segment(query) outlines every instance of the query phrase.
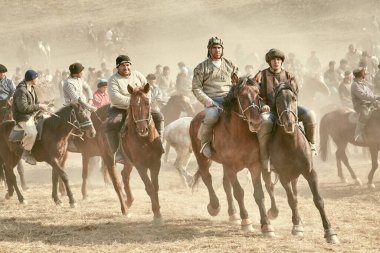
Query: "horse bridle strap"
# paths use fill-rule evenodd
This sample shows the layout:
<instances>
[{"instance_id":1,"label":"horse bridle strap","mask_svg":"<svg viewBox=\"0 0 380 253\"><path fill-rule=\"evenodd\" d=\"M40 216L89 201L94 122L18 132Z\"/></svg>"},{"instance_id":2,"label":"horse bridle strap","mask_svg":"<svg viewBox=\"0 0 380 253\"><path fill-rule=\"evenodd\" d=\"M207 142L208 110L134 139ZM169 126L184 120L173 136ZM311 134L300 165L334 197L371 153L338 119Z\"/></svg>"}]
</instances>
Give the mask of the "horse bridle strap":
<instances>
[{"instance_id":1,"label":"horse bridle strap","mask_svg":"<svg viewBox=\"0 0 380 253\"><path fill-rule=\"evenodd\" d=\"M82 132L82 128L93 125L92 121L90 120L82 122L79 122L76 117L76 115L74 109L72 109L70 115L70 120L66 123L68 123L73 126L77 129ZM72 116L74 117L74 121L72 123Z\"/></svg>"},{"instance_id":2,"label":"horse bridle strap","mask_svg":"<svg viewBox=\"0 0 380 253\"><path fill-rule=\"evenodd\" d=\"M260 107L253 102L247 107L244 109L243 109L239 98L237 95L237 99L240 111L241 111L241 113L237 113L235 112L239 117L246 121L248 121L248 120L244 113L250 108L252 108L250 107L257 108L260 112Z\"/></svg>"},{"instance_id":3,"label":"horse bridle strap","mask_svg":"<svg viewBox=\"0 0 380 253\"><path fill-rule=\"evenodd\" d=\"M298 123L298 115L293 111L289 109L284 110L280 113L279 114L278 110L276 106L277 116L278 114L278 119L277 121L279 126L284 126L281 119L285 112L286 113L290 113L294 115L296 123ZM276 105L277 98L281 91L286 90L290 90L293 94L295 93L291 87L289 86L286 86L282 87L276 92L275 97L275 103Z\"/></svg>"},{"instance_id":4,"label":"horse bridle strap","mask_svg":"<svg viewBox=\"0 0 380 253\"><path fill-rule=\"evenodd\" d=\"M147 121L149 124L152 118L151 113L151 109L149 105L149 113L148 118L142 119L140 119L136 120L134 114L132 110L131 111L133 120L136 125L137 123Z\"/></svg>"}]
</instances>

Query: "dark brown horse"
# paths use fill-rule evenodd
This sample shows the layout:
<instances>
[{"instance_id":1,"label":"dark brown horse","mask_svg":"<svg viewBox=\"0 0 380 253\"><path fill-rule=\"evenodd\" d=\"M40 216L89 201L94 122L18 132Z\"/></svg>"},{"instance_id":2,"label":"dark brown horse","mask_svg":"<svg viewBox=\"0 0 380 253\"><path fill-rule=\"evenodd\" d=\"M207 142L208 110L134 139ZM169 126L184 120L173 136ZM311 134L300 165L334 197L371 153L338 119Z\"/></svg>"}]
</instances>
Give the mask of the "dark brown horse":
<instances>
[{"instance_id":1,"label":"dark brown horse","mask_svg":"<svg viewBox=\"0 0 380 253\"><path fill-rule=\"evenodd\" d=\"M340 108L326 114L322 117L320 124L320 145L321 157L323 161L327 160L328 145L329 135L337 146L336 155L336 160L338 171L338 175L344 183L346 180L342 170L342 162L346 166L350 173L352 178L359 184L361 184L361 180L357 177L349 163L346 153L346 148L348 143L358 146L369 147L372 163L372 167L368 177L368 188L375 188L373 181L374 174L378 166L378 153L380 149L380 131L379 127L380 121L380 110L375 105L372 115L365 129L365 134L367 137L366 143L358 143L354 141L354 136L356 125L356 123L352 123L349 118L353 113L353 110L348 108Z\"/></svg>"},{"instance_id":2,"label":"dark brown horse","mask_svg":"<svg viewBox=\"0 0 380 253\"><path fill-rule=\"evenodd\" d=\"M52 182L53 186L52 193L52 198L57 205L62 204L58 196L57 191L58 178L60 177L64 183L71 207L75 207L75 201L68 182L68 177L63 168L67 157L67 141L73 130L77 129L81 131L85 131L87 136L92 137L96 135L91 121L89 112L83 108L80 104L72 104L61 109L54 115L44 121L41 140L37 140L31 152L38 162L44 161L51 165L53 169L52 176ZM20 160L22 154L22 150L19 143L12 143L7 140L15 123L14 121L7 121L0 125L0 141L3 145L0 145L0 158L4 161L5 165L6 178L8 187L7 199L11 197L15 190L20 203L26 203L17 185L16 178L14 174L13 169Z\"/></svg>"},{"instance_id":3,"label":"dark brown horse","mask_svg":"<svg viewBox=\"0 0 380 253\"><path fill-rule=\"evenodd\" d=\"M83 199L86 199L88 195L87 192L87 181L90 173L89 162L90 158L97 156L101 156L100 148L98 144L98 139L100 138L99 131L98 131L100 127L103 122L107 117L110 105L106 105L99 108L91 114L91 119L93 123L94 128L97 133L95 138L89 138L88 136L84 135L81 140L80 138L75 138L74 142L78 150L74 153L82 153L82 185L81 190ZM105 182L108 182L108 174L102 166L102 171ZM69 150L70 153L74 151Z\"/></svg>"},{"instance_id":4,"label":"dark brown horse","mask_svg":"<svg viewBox=\"0 0 380 253\"><path fill-rule=\"evenodd\" d=\"M144 87L134 88L128 85L128 90L130 94L130 104L128 110L128 116L126 122L126 129L121 138L122 148L126 159L122 173L123 182L127 199L125 203L120 182L115 171L115 166L110 152L108 148L102 149L102 156L117 194L120 201L122 214L126 215L129 208L134 200L130 188L130 176L133 166L135 166L141 178L145 185L145 189L151 200L154 217L154 223L159 224L162 222L158 194L159 187L158 178L161 165L161 141L157 131L154 125L150 111L150 103L148 95L150 87L148 83ZM105 137L103 136L104 147L108 147ZM101 134L104 133L105 124L102 124ZM150 178L148 177L148 170L150 171Z\"/></svg>"},{"instance_id":5,"label":"dark brown horse","mask_svg":"<svg viewBox=\"0 0 380 253\"><path fill-rule=\"evenodd\" d=\"M254 197L259 209L261 220L261 229L264 234L270 236L274 236L274 231L267 216L264 201L264 195L261 182L261 165L259 157L259 147L257 135L253 133L259 130L261 121L260 114L260 106L259 87L255 80L245 80L238 82L235 75L233 78L235 85L233 85L224 103L220 118L214 129L214 136L212 144L213 150L211 160L207 159L201 152L201 144L198 138L198 132L205 115L204 111L197 114L192 121L190 125L190 134L193 150L199 167L194 177L194 186L201 177L209 192L210 201L207 207L208 211L211 216L217 215L220 210L220 205L212 184L212 177L209 171L212 161L223 164L223 186L227 196L228 206L228 213L230 217L230 221L236 220L236 210L233 202L232 191L234 196L238 203L240 211L241 224L243 231L252 231L252 223L248 217L248 213L245 207L244 200L244 191L239 182L237 177L237 173L247 167L250 172L254 189Z\"/></svg>"},{"instance_id":6,"label":"dark brown horse","mask_svg":"<svg viewBox=\"0 0 380 253\"><path fill-rule=\"evenodd\" d=\"M182 95L174 95L170 97L170 98L166 104L166 105L161 108L161 111L164 117L165 121L165 126L169 124L179 118L182 112L186 113L188 117L193 117L195 113L194 109L189 98L189 97Z\"/></svg>"},{"instance_id":7,"label":"dark brown horse","mask_svg":"<svg viewBox=\"0 0 380 253\"><path fill-rule=\"evenodd\" d=\"M279 179L285 190L287 195L289 205L292 211L292 220L293 224L292 235L303 235L303 225L298 213L297 188L297 180L301 174L306 179L313 195L313 199L316 206L320 213L325 233L326 242L337 243L338 239L327 218L324 207L324 202L319 192L318 185L317 175L313 165L310 147L306 138L298 126L297 109L297 101L296 86L294 82L290 81L289 83L278 85L275 91L275 101L277 116L277 125L269 145L270 158L271 164L278 175Z\"/></svg>"},{"instance_id":8,"label":"dark brown horse","mask_svg":"<svg viewBox=\"0 0 380 253\"><path fill-rule=\"evenodd\" d=\"M6 106L0 108L0 123L1 123L8 120L13 120L12 109L12 107L11 106L7 104ZM17 170L20 177L21 186L23 190L27 190L29 188L28 187L25 180L24 172L24 168L21 159L20 161L17 165ZM1 181L5 182L4 165L0 157L0 181Z\"/></svg>"}]
</instances>

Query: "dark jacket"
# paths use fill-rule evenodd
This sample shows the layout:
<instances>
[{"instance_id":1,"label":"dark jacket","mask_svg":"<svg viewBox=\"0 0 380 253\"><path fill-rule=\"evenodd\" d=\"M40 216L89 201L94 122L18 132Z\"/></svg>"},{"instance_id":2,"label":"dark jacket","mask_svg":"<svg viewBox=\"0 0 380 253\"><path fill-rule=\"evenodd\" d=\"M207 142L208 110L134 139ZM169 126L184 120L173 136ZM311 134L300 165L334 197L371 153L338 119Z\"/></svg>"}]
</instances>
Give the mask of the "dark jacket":
<instances>
[{"instance_id":1,"label":"dark jacket","mask_svg":"<svg viewBox=\"0 0 380 253\"><path fill-rule=\"evenodd\" d=\"M38 111L39 109L39 104L38 100L37 95L33 87L31 92L28 91L26 83L23 80L17 87L15 92L13 96L13 106L12 108L14 120L17 122L26 121L31 117L33 113Z\"/></svg>"}]
</instances>

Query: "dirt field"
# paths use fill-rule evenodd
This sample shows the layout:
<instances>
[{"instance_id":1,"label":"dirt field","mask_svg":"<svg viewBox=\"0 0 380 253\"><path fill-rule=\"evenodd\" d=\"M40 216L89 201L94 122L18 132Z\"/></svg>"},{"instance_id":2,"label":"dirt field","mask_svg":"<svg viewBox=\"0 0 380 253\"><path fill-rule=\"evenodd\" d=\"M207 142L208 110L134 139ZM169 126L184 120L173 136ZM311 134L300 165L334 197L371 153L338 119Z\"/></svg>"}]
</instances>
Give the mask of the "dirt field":
<instances>
[{"instance_id":1,"label":"dirt field","mask_svg":"<svg viewBox=\"0 0 380 253\"><path fill-rule=\"evenodd\" d=\"M340 183L336 175L335 166L332 162L324 164L318 161L316 167L319 174L321 190L328 216L341 242L339 245L329 245L324 240L320 216L312 201L312 196L303 178L299 182L299 211L305 225L304 238L291 236L291 212L288 206L284 190L278 184L276 192L280 210L279 218L272 222L278 236L274 239L264 238L260 232L258 208L254 202L251 187L243 171L238 175L245 190L245 201L255 229L253 234L244 234L238 225L229 225L224 192L221 183L221 168L216 164L212 168L217 194L221 201L221 213L216 217L210 217L207 212L208 195L202 181L194 192L182 187L171 163L175 157L171 152L169 164L163 164L160 176L160 195L161 208L165 224L160 227L153 226L151 222L153 217L150 206L150 200L136 171L133 172L131 185L136 199L130 210L130 217L122 216L116 194L112 186L104 187L99 170L92 173L89 200L83 201L80 194L81 173L79 156L71 154L67 164L67 168L78 207L71 210L67 198L63 198L63 207L56 207L51 198L51 169L44 164L40 164L36 167L26 165L26 176L30 189L23 193L30 204L21 206L14 196L10 201L0 200L0 252L232 252L378 252L380 247L380 214L379 209L380 187L379 172L375 176L376 189L369 191L366 186ZM353 164L357 173L365 183L370 163L355 159ZM197 164L192 160L188 169L194 172ZM5 195L5 189L0 187L0 195ZM266 196L266 207L270 205Z\"/></svg>"},{"instance_id":2,"label":"dirt field","mask_svg":"<svg viewBox=\"0 0 380 253\"><path fill-rule=\"evenodd\" d=\"M238 225L229 225L224 191L222 186L220 166L214 165L212 171L222 208L218 217L210 217L207 212L208 195L202 181L194 192L180 186L179 179L172 165L174 154L170 155L171 163L163 164L160 176L160 195L161 208L165 224L160 227L153 226L150 200L137 173L133 171L131 186L136 199L130 210L130 217L122 216L116 194L112 186L105 187L98 169L92 173L89 200L80 200L81 168L80 156L70 154L66 166L78 207L70 209L67 197L63 198L63 207L56 207L51 198L51 168L42 163L34 167L26 165L26 176L30 189L23 194L30 204L20 205L15 196L9 201L4 200L6 189L0 187L0 252L219 252L380 252L380 171L376 173L374 179L377 188L369 191L365 184L370 167L369 158L359 159L356 155L352 159L353 167L363 181L364 186L340 183L333 160L323 163L316 159L316 167L327 214L341 242L338 246L325 243L320 216L314 205L310 191L302 178L299 183L299 210L305 226L304 238L291 236L291 213L284 190L278 184L276 193L280 212L278 219L272 222L278 236L274 239L264 238L260 232L258 209L254 201L251 187L243 171L239 176L245 191L245 202L256 231L251 234L244 234ZM95 27L104 29L124 21L126 34L125 51L132 59L134 68L145 74L154 71L155 64L169 65L175 78L178 62L183 60L191 69L205 58L207 41L212 36L218 36L224 39L226 57L237 60L241 68L249 61L240 59L235 50L240 45L245 55L256 52L263 61L265 52L270 48L277 47L288 53L293 52L304 62L311 50L316 50L324 66L333 59L338 62L345 54L350 43L357 44L368 36L371 15L379 15L380 2L376 0L359 1L353 0L284 1L280 0L209 0L180 1L174 0L152 1L99 0L65 1L31 0L2 0L2 35L0 39L0 62L8 67L10 77L20 62L15 51L22 35L37 37L50 42L52 61L50 65L46 65L41 56L34 52L31 57L31 67L38 69L49 67L52 73L55 69L65 70L72 63L79 60L87 67L93 66L99 68L101 60L96 53L88 47L85 35L88 22L93 22ZM189 170L194 173L197 167L194 159L190 162ZM107 62L108 66L114 66L115 53ZM270 206L266 195L266 208Z\"/></svg>"}]
</instances>

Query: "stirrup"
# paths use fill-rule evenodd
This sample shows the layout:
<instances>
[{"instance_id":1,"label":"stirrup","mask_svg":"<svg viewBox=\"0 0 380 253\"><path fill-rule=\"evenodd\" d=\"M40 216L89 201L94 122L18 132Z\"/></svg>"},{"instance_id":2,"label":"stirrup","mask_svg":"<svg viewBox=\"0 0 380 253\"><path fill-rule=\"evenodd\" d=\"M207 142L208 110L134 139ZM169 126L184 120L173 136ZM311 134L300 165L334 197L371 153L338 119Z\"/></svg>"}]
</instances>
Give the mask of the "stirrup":
<instances>
[{"instance_id":1,"label":"stirrup","mask_svg":"<svg viewBox=\"0 0 380 253\"><path fill-rule=\"evenodd\" d=\"M210 159L212 154L211 146L210 142L207 142L203 144L200 150L200 153L204 155L206 158Z\"/></svg>"},{"instance_id":2,"label":"stirrup","mask_svg":"<svg viewBox=\"0 0 380 253\"><path fill-rule=\"evenodd\" d=\"M316 144L309 142L310 147L312 156L317 156L318 155L318 151L316 145Z\"/></svg>"}]
</instances>

